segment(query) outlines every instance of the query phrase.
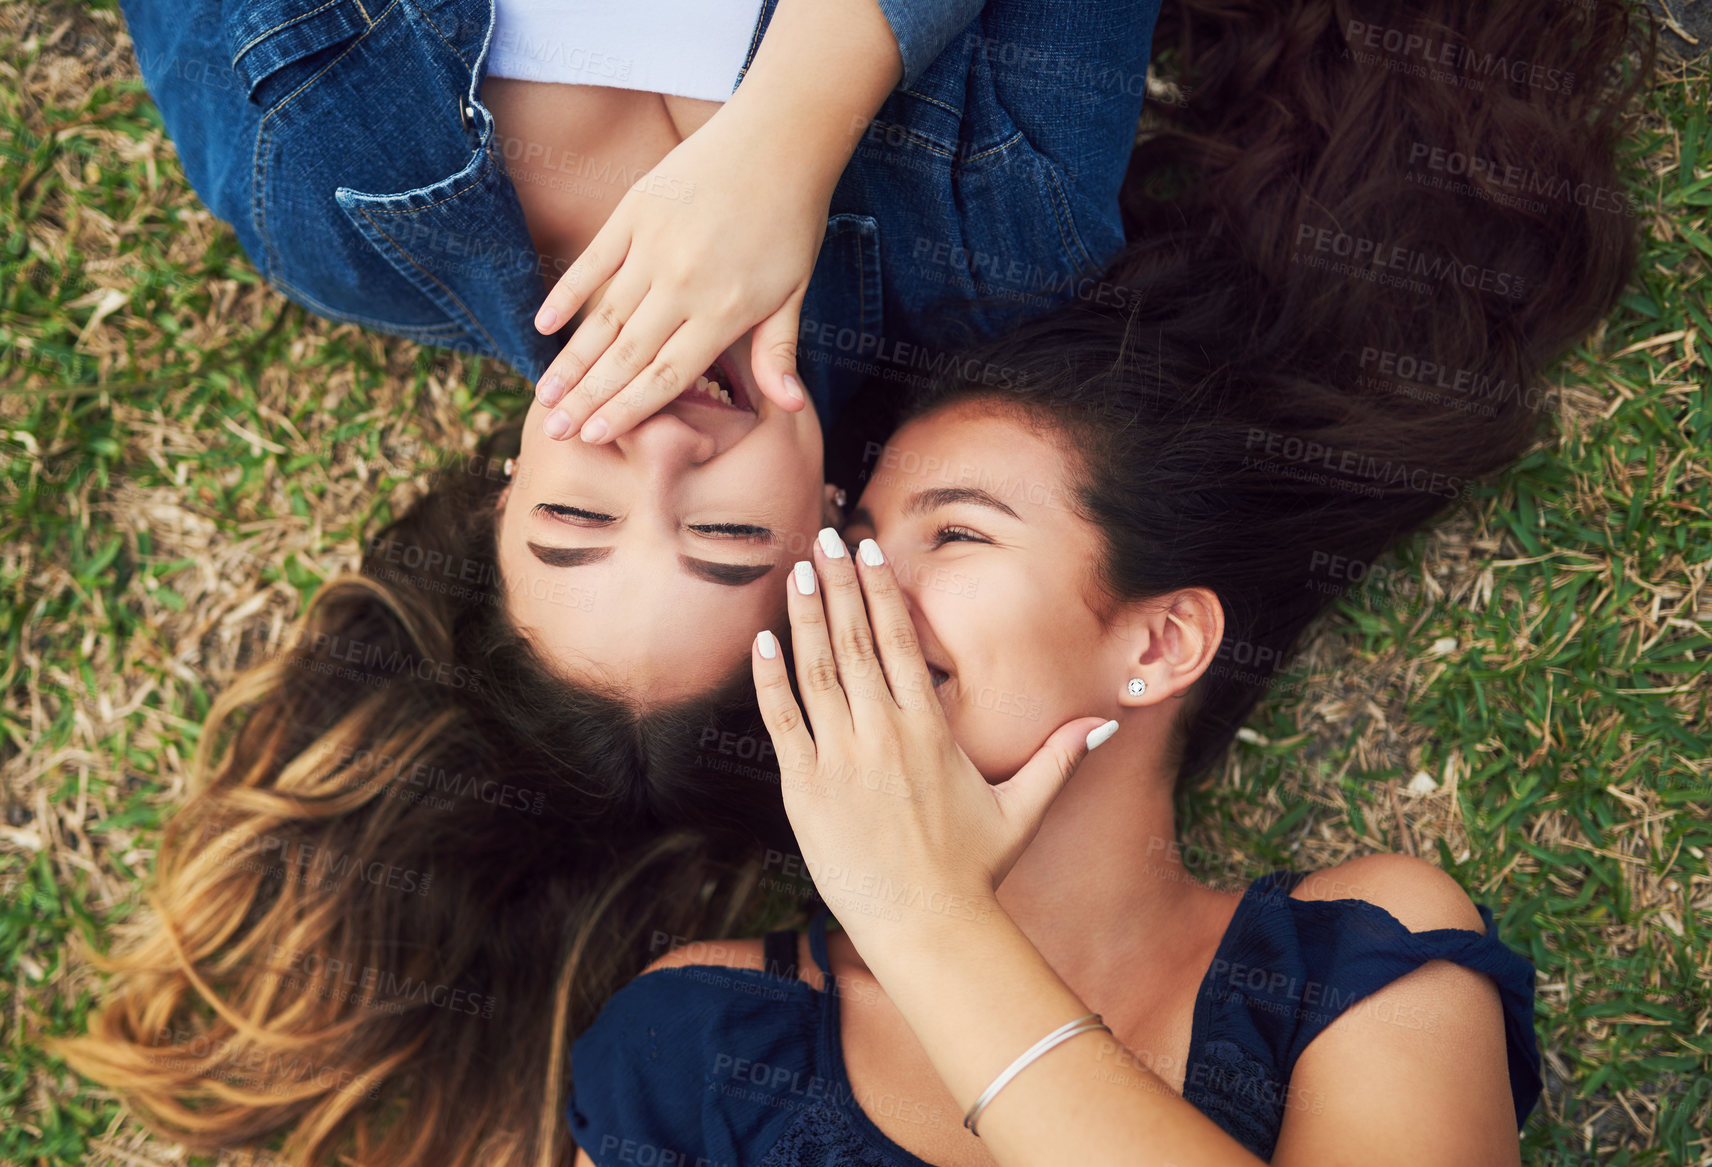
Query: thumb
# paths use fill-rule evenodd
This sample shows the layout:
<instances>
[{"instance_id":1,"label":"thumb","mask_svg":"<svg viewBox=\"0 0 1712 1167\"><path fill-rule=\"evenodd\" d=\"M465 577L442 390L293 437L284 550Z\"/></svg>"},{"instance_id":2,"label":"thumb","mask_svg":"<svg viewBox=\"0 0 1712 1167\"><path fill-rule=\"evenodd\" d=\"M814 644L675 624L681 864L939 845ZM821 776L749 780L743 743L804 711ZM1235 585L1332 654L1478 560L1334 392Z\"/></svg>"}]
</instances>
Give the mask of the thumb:
<instances>
[{"instance_id":1,"label":"thumb","mask_svg":"<svg viewBox=\"0 0 1712 1167\"><path fill-rule=\"evenodd\" d=\"M751 354L752 371L760 391L770 400L785 410L793 412L803 409L806 399L796 366L799 319L805 291L799 290L792 298L754 329Z\"/></svg>"},{"instance_id":2,"label":"thumb","mask_svg":"<svg viewBox=\"0 0 1712 1167\"><path fill-rule=\"evenodd\" d=\"M1117 722L1090 717L1076 719L1055 731L1028 762L1010 779L993 787L1006 806L1006 815L1031 838L1049 807L1091 748L1107 740L1117 728Z\"/></svg>"}]
</instances>

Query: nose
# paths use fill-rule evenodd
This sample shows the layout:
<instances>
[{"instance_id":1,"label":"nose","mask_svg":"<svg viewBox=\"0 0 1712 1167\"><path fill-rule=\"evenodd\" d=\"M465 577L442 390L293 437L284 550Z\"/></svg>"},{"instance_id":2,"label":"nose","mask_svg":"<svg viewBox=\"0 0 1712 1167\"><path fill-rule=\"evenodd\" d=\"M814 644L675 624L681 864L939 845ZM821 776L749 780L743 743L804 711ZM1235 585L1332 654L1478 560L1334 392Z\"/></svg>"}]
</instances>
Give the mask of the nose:
<instances>
[{"instance_id":1,"label":"nose","mask_svg":"<svg viewBox=\"0 0 1712 1167\"><path fill-rule=\"evenodd\" d=\"M917 570L909 557L903 541L899 538L888 539L876 533L875 538L886 561L891 567L911 618L919 626L920 607L918 601L918 595L925 573Z\"/></svg>"},{"instance_id":2,"label":"nose","mask_svg":"<svg viewBox=\"0 0 1712 1167\"><path fill-rule=\"evenodd\" d=\"M718 451L715 438L696 429L674 415L662 412L653 415L613 441L625 457L639 460L652 470L679 470L706 462Z\"/></svg>"}]
</instances>

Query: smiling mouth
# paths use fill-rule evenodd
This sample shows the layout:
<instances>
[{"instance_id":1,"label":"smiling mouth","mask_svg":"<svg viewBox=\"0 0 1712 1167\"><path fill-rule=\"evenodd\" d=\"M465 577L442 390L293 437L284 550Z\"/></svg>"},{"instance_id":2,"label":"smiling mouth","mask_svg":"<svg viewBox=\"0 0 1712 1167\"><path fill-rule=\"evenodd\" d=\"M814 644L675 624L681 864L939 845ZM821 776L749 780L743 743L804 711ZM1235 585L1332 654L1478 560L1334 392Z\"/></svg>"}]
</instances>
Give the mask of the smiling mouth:
<instances>
[{"instance_id":1,"label":"smiling mouth","mask_svg":"<svg viewBox=\"0 0 1712 1167\"><path fill-rule=\"evenodd\" d=\"M682 393L676 400L740 412L755 413L753 404L741 380L721 356Z\"/></svg>"}]
</instances>

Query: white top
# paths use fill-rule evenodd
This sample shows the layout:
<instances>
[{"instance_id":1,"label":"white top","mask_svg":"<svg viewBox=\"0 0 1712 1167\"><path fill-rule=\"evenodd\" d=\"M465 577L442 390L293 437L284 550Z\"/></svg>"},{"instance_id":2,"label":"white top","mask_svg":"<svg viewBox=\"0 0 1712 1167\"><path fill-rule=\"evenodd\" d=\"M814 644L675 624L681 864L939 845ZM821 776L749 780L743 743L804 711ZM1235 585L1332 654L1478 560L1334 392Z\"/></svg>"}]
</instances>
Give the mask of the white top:
<instances>
[{"instance_id":1,"label":"white top","mask_svg":"<svg viewBox=\"0 0 1712 1167\"><path fill-rule=\"evenodd\" d=\"M489 75L516 79L614 87L723 102L730 98L748 54L761 11L761 0L498 0L488 65Z\"/></svg>"}]
</instances>

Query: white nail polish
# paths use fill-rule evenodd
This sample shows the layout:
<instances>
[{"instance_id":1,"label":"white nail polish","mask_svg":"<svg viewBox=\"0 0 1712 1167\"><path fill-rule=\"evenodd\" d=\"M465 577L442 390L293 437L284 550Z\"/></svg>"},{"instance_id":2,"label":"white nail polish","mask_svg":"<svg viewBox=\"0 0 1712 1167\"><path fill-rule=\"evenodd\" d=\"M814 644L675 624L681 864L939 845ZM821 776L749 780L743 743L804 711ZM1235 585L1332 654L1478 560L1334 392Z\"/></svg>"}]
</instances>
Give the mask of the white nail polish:
<instances>
[{"instance_id":1,"label":"white nail polish","mask_svg":"<svg viewBox=\"0 0 1712 1167\"><path fill-rule=\"evenodd\" d=\"M828 527L820 530L818 538L821 548L826 556L831 559L842 558L846 553L846 547L839 533L832 528Z\"/></svg>"},{"instance_id":2,"label":"white nail polish","mask_svg":"<svg viewBox=\"0 0 1712 1167\"><path fill-rule=\"evenodd\" d=\"M764 659L772 660L777 656L777 640L769 630L763 630L758 633L757 643L760 654Z\"/></svg>"},{"instance_id":3,"label":"white nail polish","mask_svg":"<svg viewBox=\"0 0 1712 1167\"><path fill-rule=\"evenodd\" d=\"M885 561L881 549L875 540L871 538L860 540L858 551L862 562L869 566L881 566Z\"/></svg>"},{"instance_id":4,"label":"white nail polish","mask_svg":"<svg viewBox=\"0 0 1712 1167\"><path fill-rule=\"evenodd\" d=\"M815 573L811 561L800 561L795 564L794 571L794 577L795 585L800 595L806 596L813 595L815 591Z\"/></svg>"},{"instance_id":5,"label":"white nail polish","mask_svg":"<svg viewBox=\"0 0 1712 1167\"><path fill-rule=\"evenodd\" d=\"M1115 720L1110 720L1089 732L1086 739L1087 750L1091 751L1110 739L1118 731L1119 723Z\"/></svg>"}]
</instances>

